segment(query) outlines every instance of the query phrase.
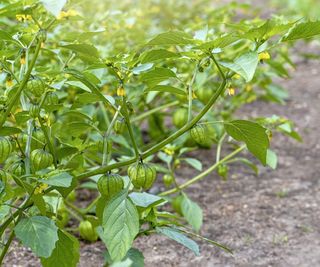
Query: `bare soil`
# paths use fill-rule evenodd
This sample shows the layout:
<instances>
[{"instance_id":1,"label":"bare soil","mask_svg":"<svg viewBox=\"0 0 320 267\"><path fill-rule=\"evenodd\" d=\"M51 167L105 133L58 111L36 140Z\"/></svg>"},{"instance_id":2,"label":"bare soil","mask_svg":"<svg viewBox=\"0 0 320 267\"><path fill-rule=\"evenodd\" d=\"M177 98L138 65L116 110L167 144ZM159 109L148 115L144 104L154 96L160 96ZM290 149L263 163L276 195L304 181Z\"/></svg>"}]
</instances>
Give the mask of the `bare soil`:
<instances>
[{"instance_id":1,"label":"bare soil","mask_svg":"<svg viewBox=\"0 0 320 267\"><path fill-rule=\"evenodd\" d=\"M219 266L275 266L279 267L296 266L303 267L320 266L320 144L319 140L320 110L320 61L307 61L299 59L297 63L297 70L293 72L291 80L279 81L283 86L289 90L290 96L286 106L282 106L258 101L243 108L238 114L238 118L253 117L277 114L294 120L300 133L304 139L304 143L298 143L280 135L275 135L272 145L272 149L277 152L279 159L277 171L261 167L259 176L255 176L252 171L241 165L232 165L229 181L223 181L215 174L211 174L200 182L187 189L189 196L200 204L204 211L204 224L200 234L227 245L235 251L233 256L211 245L199 241L201 248L201 256L195 257L191 252L172 241L160 236L142 237L133 244L144 253L146 266L173 266L177 267L188 266L192 267ZM15 241L10 252L6 257L4 266L40 266L39 262L29 249L23 248ZM81 243L81 256L80 267L102 266L104 247L100 241L94 244ZM202 150L193 154L207 167L211 165L215 157L215 150ZM195 175L194 171L186 167L180 170L178 181L182 182ZM320 55L319 47L314 51Z\"/></svg>"}]
</instances>

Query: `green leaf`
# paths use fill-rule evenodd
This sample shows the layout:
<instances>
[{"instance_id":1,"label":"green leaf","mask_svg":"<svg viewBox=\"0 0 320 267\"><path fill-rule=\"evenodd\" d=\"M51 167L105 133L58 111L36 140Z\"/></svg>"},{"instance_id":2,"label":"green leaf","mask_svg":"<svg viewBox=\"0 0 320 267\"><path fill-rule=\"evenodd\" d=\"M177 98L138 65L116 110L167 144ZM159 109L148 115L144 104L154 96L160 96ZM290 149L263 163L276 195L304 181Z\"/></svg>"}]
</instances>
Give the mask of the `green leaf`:
<instances>
[{"instance_id":1,"label":"green leaf","mask_svg":"<svg viewBox=\"0 0 320 267\"><path fill-rule=\"evenodd\" d=\"M33 216L35 217L24 218L15 226L14 230L17 238L22 242L25 247L30 247L35 254L40 257L47 258L51 255L56 243L58 239L58 229L54 222L50 219L46 217L40 216Z\"/></svg>"},{"instance_id":2,"label":"green leaf","mask_svg":"<svg viewBox=\"0 0 320 267\"><path fill-rule=\"evenodd\" d=\"M77 137L83 134L88 132L90 128L92 128L93 127L89 124L84 122L72 122L65 125L64 128L65 133L69 133L67 134L71 136Z\"/></svg>"},{"instance_id":3,"label":"green leaf","mask_svg":"<svg viewBox=\"0 0 320 267\"><path fill-rule=\"evenodd\" d=\"M179 230L167 227L157 227L156 229L157 233L162 234L179 243L193 251L196 256L199 256L200 254L199 247L197 243L191 239L187 237L179 231Z\"/></svg>"},{"instance_id":4,"label":"green leaf","mask_svg":"<svg viewBox=\"0 0 320 267\"><path fill-rule=\"evenodd\" d=\"M97 48L92 45L86 44L71 44L67 45L61 46L63 48L69 49L75 52L86 55L90 57L99 58L99 53L97 49Z\"/></svg>"},{"instance_id":5,"label":"green leaf","mask_svg":"<svg viewBox=\"0 0 320 267\"><path fill-rule=\"evenodd\" d=\"M59 240L57 241L56 246L51 255L49 258L41 258L41 262L43 267L76 267L80 257L79 250L79 241L73 236L65 231L59 230L58 233Z\"/></svg>"},{"instance_id":6,"label":"green leaf","mask_svg":"<svg viewBox=\"0 0 320 267\"><path fill-rule=\"evenodd\" d=\"M186 96L186 92L183 90L172 86L164 85L157 85L157 86L150 88L148 88L144 91L148 92L151 91L155 91L171 93L182 95Z\"/></svg>"},{"instance_id":7,"label":"green leaf","mask_svg":"<svg viewBox=\"0 0 320 267\"><path fill-rule=\"evenodd\" d=\"M129 267L144 267L144 258L143 254L139 250L135 248L131 248L127 253L127 254L126 258L130 259L132 262L131 266Z\"/></svg>"},{"instance_id":8,"label":"green leaf","mask_svg":"<svg viewBox=\"0 0 320 267\"><path fill-rule=\"evenodd\" d=\"M295 40L300 39L305 39L310 38L317 35L320 35L320 21L313 21L315 22L308 21L310 22L300 23L295 25L283 39L282 37L282 42Z\"/></svg>"},{"instance_id":9,"label":"green leaf","mask_svg":"<svg viewBox=\"0 0 320 267\"><path fill-rule=\"evenodd\" d=\"M153 62L169 58L177 57L180 55L173 52L163 49L154 49L156 50L151 50L147 51L141 55L141 63Z\"/></svg>"},{"instance_id":10,"label":"green leaf","mask_svg":"<svg viewBox=\"0 0 320 267\"><path fill-rule=\"evenodd\" d=\"M190 36L183 32L175 31L170 31L168 32L162 33L153 38L152 40L147 43L147 45L151 46L156 45L162 45L166 46L177 45L185 45L192 44L195 42L194 41L191 36Z\"/></svg>"},{"instance_id":11,"label":"green leaf","mask_svg":"<svg viewBox=\"0 0 320 267\"><path fill-rule=\"evenodd\" d=\"M255 173L256 174L258 175L259 171L258 167L252 162L249 160L245 158L234 158L234 161L239 161L244 164L251 168Z\"/></svg>"},{"instance_id":12,"label":"green leaf","mask_svg":"<svg viewBox=\"0 0 320 267\"><path fill-rule=\"evenodd\" d=\"M128 251L131 247L134 239L139 231L139 217L138 212L136 208L133 204L130 199L127 198L128 190L124 189L108 203L104 210L103 216L102 225L104 229L104 239L112 260L119 261L123 259L126 255Z\"/></svg>"},{"instance_id":13,"label":"green leaf","mask_svg":"<svg viewBox=\"0 0 320 267\"><path fill-rule=\"evenodd\" d=\"M267 162L266 162L268 166L269 166L273 169L276 169L277 165L277 156L275 152L270 149L268 149L267 152Z\"/></svg>"},{"instance_id":14,"label":"green leaf","mask_svg":"<svg viewBox=\"0 0 320 267\"><path fill-rule=\"evenodd\" d=\"M132 69L133 74L138 75L141 73L146 71L152 68L153 67L153 63L148 63L144 64L141 64Z\"/></svg>"},{"instance_id":15,"label":"green leaf","mask_svg":"<svg viewBox=\"0 0 320 267\"><path fill-rule=\"evenodd\" d=\"M40 181L44 183L52 186L63 187L69 187L72 183L73 176L66 172L61 172L51 176L51 175L46 179L39 179Z\"/></svg>"},{"instance_id":16,"label":"green leaf","mask_svg":"<svg viewBox=\"0 0 320 267\"><path fill-rule=\"evenodd\" d=\"M67 0L41 0L46 10L55 16L56 16L57 18L60 13L65 4L66 4Z\"/></svg>"},{"instance_id":17,"label":"green leaf","mask_svg":"<svg viewBox=\"0 0 320 267\"><path fill-rule=\"evenodd\" d=\"M22 132L21 129L13 127L7 127L3 126L2 128L1 126L0 132L0 136L7 136L20 133Z\"/></svg>"},{"instance_id":18,"label":"green leaf","mask_svg":"<svg viewBox=\"0 0 320 267\"><path fill-rule=\"evenodd\" d=\"M260 160L262 164L266 165L267 151L269 144L269 140L265 128L258 124L250 121L240 120L233 120L235 121L226 122L224 126L228 134L233 138L238 141L243 141L246 143L248 150Z\"/></svg>"},{"instance_id":19,"label":"green leaf","mask_svg":"<svg viewBox=\"0 0 320 267\"><path fill-rule=\"evenodd\" d=\"M198 232L200 229L202 225L203 219L203 213L201 208L198 204L194 202L189 198L188 198L186 194L183 193L183 197L181 203L181 210L183 215L186 219L188 223L192 226L194 230Z\"/></svg>"},{"instance_id":20,"label":"green leaf","mask_svg":"<svg viewBox=\"0 0 320 267\"><path fill-rule=\"evenodd\" d=\"M184 162L185 161L194 168L199 171L203 170L202 169L202 164L199 160L192 158L183 158Z\"/></svg>"},{"instance_id":21,"label":"green leaf","mask_svg":"<svg viewBox=\"0 0 320 267\"><path fill-rule=\"evenodd\" d=\"M199 46L199 49L205 50L212 49L223 48L228 46L240 40L241 38L240 36L233 34L229 34L217 38L214 40L206 42Z\"/></svg>"},{"instance_id":22,"label":"green leaf","mask_svg":"<svg viewBox=\"0 0 320 267\"><path fill-rule=\"evenodd\" d=\"M160 203L164 202L165 200L158 196L150 194L145 192L141 193L137 192L134 192L129 195L129 196L133 203L137 206L141 207L146 208L157 205Z\"/></svg>"},{"instance_id":23,"label":"green leaf","mask_svg":"<svg viewBox=\"0 0 320 267\"><path fill-rule=\"evenodd\" d=\"M152 87L156 85L161 82L170 78L175 78L176 76L176 74L172 71L170 69L164 68L155 68L155 69L150 71L146 73L141 74L141 80L148 84L148 86Z\"/></svg>"},{"instance_id":24,"label":"green leaf","mask_svg":"<svg viewBox=\"0 0 320 267\"><path fill-rule=\"evenodd\" d=\"M233 63L227 62L220 62L221 65L235 72L243 77L246 81L246 82L250 82L252 79L254 75L259 61L257 52L248 52L235 59Z\"/></svg>"}]
</instances>

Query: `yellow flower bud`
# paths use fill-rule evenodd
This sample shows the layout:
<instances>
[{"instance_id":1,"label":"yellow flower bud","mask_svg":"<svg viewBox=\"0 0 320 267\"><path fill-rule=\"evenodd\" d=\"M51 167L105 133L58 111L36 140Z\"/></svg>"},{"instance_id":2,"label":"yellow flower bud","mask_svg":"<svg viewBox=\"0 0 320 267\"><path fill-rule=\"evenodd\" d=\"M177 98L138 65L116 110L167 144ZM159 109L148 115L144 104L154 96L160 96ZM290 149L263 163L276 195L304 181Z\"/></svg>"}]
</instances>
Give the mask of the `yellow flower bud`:
<instances>
[{"instance_id":1,"label":"yellow flower bud","mask_svg":"<svg viewBox=\"0 0 320 267\"><path fill-rule=\"evenodd\" d=\"M123 86L121 86L117 88L117 96L125 96L125 88L124 90Z\"/></svg>"},{"instance_id":2,"label":"yellow flower bud","mask_svg":"<svg viewBox=\"0 0 320 267\"><path fill-rule=\"evenodd\" d=\"M270 54L266 51L259 53L259 60L269 60L270 58Z\"/></svg>"},{"instance_id":3,"label":"yellow flower bud","mask_svg":"<svg viewBox=\"0 0 320 267\"><path fill-rule=\"evenodd\" d=\"M228 87L228 92L229 96L234 96L235 94L235 89L231 87L229 89Z\"/></svg>"}]
</instances>

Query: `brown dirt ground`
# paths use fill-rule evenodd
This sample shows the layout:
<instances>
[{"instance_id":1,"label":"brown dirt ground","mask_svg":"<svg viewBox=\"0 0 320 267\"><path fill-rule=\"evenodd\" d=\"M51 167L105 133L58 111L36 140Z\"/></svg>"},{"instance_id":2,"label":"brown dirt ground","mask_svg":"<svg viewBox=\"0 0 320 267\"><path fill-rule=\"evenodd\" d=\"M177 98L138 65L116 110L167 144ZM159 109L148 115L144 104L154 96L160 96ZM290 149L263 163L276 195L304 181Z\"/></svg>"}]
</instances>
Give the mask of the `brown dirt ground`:
<instances>
[{"instance_id":1,"label":"brown dirt ground","mask_svg":"<svg viewBox=\"0 0 320 267\"><path fill-rule=\"evenodd\" d=\"M226 183L213 174L186 190L190 197L198 202L204 211L204 223L201 234L209 238L226 244L234 250L234 257L206 243L200 242L202 256L196 257L186 249L172 241L160 236L143 237L135 242L135 246L144 252L146 266L173 266L177 267L188 266L197 266L201 267L210 266L277 266L281 267L294 266L305 267L320 266L320 164L320 144L319 140L320 110L320 61L309 61L298 59L297 64L297 69L292 75L292 80L279 81L283 86L289 90L290 96L286 106L282 106L258 101L245 107L239 112L238 117L266 115L270 116L274 114L287 117L295 121L299 132L303 135L304 143L298 143L280 135L276 135L271 148L278 153L279 161L277 170L273 171L267 168L260 168L260 175L256 176L248 169L240 165L232 165L230 178ZM14 241L11 252L6 257L4 266L40 266L39 262L28 249L22 247ZM81 243L81 257L80 266L90 267L102 266L104 248L100 241L94 244ZM214 159L214 150L206 150L192 154L202 161L205 168L211 165ZM184 167L179 174L179 182L183 182L189 177L193 176L193 170ZM314 51L320 55L319 47Z\"/></svg>"}]
</instances>

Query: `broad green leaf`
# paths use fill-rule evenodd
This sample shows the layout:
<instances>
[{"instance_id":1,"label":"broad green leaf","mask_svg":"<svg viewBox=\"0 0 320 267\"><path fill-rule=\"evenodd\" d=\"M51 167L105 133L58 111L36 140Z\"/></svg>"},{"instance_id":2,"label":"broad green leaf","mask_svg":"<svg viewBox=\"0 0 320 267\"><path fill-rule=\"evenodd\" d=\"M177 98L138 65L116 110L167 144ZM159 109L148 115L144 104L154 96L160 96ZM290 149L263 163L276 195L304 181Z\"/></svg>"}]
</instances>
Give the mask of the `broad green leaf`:
<instances>
[{"instance_id":1,"label":"broad green leaf","mask_svg":"<svg viewBox=\"0 0 320 267\"><path fill-rule=\"evenodd\" d=\"M127 258L126 259L120 262L116 262L110 265L110 267L131 267L133 263L131 259Z\"/></svg>"},{"instance_id":2,"label":"broad green leaf","mask_svg":"<svg viewBox=\"0 0 320 267\"><path fill-rule=\"evenodd\" d=\"M96 58L99 58L99 53L97 49L97 48L92 45L86 44L70 44L68 45L64 45L60 47L64 48L69 49L75 52L87 55L88 56Z\"/></svg>"},{"instance_id":3,"label":"broad green leaf","mask_svg":"<svg viewBox=\"0 0 320 267\"><path fill-rule=\"evenodd\" d=\"M203 170L202 169L202 164L199 160L192 158L183 158L184 162L185 161L194 168L199 171Z\"/></svg>"},{"instance_id":4,"label":"broad green leaf","mask_svg":"<svg viewBox=\"0 0 320 267\"><path fill-rule=\"evenodd\" d=\"M295 25L283 39L282 37L282 42L295 40L300 39L305 39L310 38L317 35L320 35L320 21L316 21L312 22L310 21L308 22L300 23Z\"/></svg>"},{"instance_id":5,"label":"broad green leaf","mask_svg":"<svg viewBox=\"0 0 320 267\"><path fill-rule=\"evenodd\" d=\"M64 128L65 133L66 133L71 136L77 137L83 134L88 132L90 128L92 128L93 127L89 124L84 122L72 122L65 125Z\"/></svg>"},{"instance_id":6,"label":"broad green leaf","mask_svg":"<svg viewBox=\"0 0 320 267\"><path fill-rule=\"evenodd\" d=\"M234 158L234 161L239 161L244 164L251 168L258 176L259 171L258 167L252 162L249 160L245 158Z\"/></svg>"},{"instance_id":7,"label":"broad green leaf","mask_svg":"<svg viewBox=\"0 0 320 267\"><path fill-rule=\"evenodd\" d=\"M217 38L214 40L206 42L199 46L199 48L203 50L212 49L223 48L228 46L240 40L241 38L240 36L233 34L229 34Z\"/></svg>"},{"instance_id":8,"label":"broad green leaf","mask_svg":"<svg viewBox=\"0 0 320 267\"><path fill-rule=\"evenodd\" d=\"M41 258L41 262L43 267L76 267L79 261L80 256L79 251L80 245L79 247L79 242L75 237L68 233L64 231L60 230L58 230L58 235L59 239L56 244L56 246L51 255L49 258Z\"/></svg>"},{"instance_id":9,"label":"broad green leaf","mask_svg":"<svg viewBox=\"0 0 320 267\"><path fill-rule=\"evenodd\" d=\"M141 74L141 80L148 84L149 87L152 87L156 85L161 82L170 78L175 78L176 76L176 74L172 71L170 69L164 68L155 68L155 69L145 73Z\"/></svg>"},{"instance_id":10,"label":"broad green leaf","mask_svg":"<svg viewBox=\"0 0 320 267\"><path fill-rule=\"evenodd\" d=\"M127 198L128 193L127 189L124 189L108 203L104 210L103 215L102 225L104 229L104 240L111 257L113 261L119 261L123 259L126 255L128 251L131 247L134 239L139 231L139 217L138 212L136 208L128 197Z\"/></svg>"},{"instance_id":11,"label":"broad green leaf","mask_svg":"<svg viewBox=\"0 0 320 267\"><path fill-rule=\"evenodd\" d=\"M141 73L146 71L152 68L153 67L153 63L147 63L145 64L141 64L134 68L133 68L132 72L134 73L132 74L139 75Z\"/></svg>"},{"instance_id":12,"label":"broad green leaf","mask_svg":"<svg viewBox=\"0 0 320 267\"><path fill-rule=\"evenodd\" d=\"M79 81L69 81L65 82L65 84L73 86L81 89L87 92L91 93L91 91L86 85Z\"/></svg>"},{"instance_id":13,"label":"broad green leaf","mask_svg":"<svg viewBox=\"0 0 320 267\"><path fill-rule=\"evenodd\" d=\"M169 58L178 57L179 55L179 54L163 49L156 49L154 50L150 50L142 54L141 59L141 63L153 62Z\"/></svg>"},{"instance_id":14,"label":"broad green leaf","mask_svg":"<svg viewBox=\"0 0 320 267\"><path fill-rule=\"evenodd\" d=\"M16 225L14 229L16 236L22 243L25 247L30 247L35 254L40 257L46 258L50 257L58 239L58 229L54 222L50 219L46 217L40 216L33 216L35 217L24 218Z\"/></svg>"},{"instance_id":15,"label":"broad green leaf","mask_svg":"<svg viewBox=\"0 0 320 267\"><path fill-rule=\"evenodd\" d=\"M225 129L229 135L233 138L238 141L243 141L246 143L248 150L260 160L262 164L266 165L267 151L269 144L269 140L265 128L258 124L250 121L240 120L233 120L235 121L225 122Z\"/></svg>"},{"instance_id":16,"label":"broad green leaf","mask_svg":"<svg viewBox=\"0 0 320 267\"><path fill-rule=\"evenodd\" d=\"M272 169L276 169L277 165L277 156L275 152L270 149L268 149L267 152L267 162L266 160L267 165L271 167Z\"/></svg>"},{"instance_id":17,"label":"broad green leaf","mask_svg":"<svg viewBox=\"0 0 320 267\"><path fill-rule=\"evenodd\" d=\"M254 75L259 61L257 52L249 52L247 53L242 55L236 59L235 59L233 63L227 62L220 62L221 65L235 72L243 77L246 81L246 82L250 82L252 79Z\"/></svg>"},{"instance_id":18,"label":"broad green leaf","mask_svg":"<svg viewBox=\"0 0 320 267\"><path fill-rule=\"evenodd\" d=\"M5 205L1 203L0 208L0 221L2 220L9 214L10 210L10 206L6 205ZM2 181L0 181L0 187L1 187ZM1 195L1 192L0 193ZM1 191L1 189L0 190Z\"/></svg>"},{"instance_id":19,"label":"broad green leaf","mask_svg":"<svg viewBox=\"0 0 320 267\"><path fill-rule=\"evenodd\" d=\"M130 259L132 262L132 263L131 267L144 267L144 258L143 254L139 250L135 248L131 248L128 252L126 258Z\"/></svg>"},{"instance_id":20,"label":"broad green leaf","mask_svg":"<svg viewBox=\"0 0 320 267\"><path fill-rule=\"evenodd\" d=\"M49 185L60 187L68 187L71 185L73 177L68 173L66 172L61 172L48 177L47 179L38 179L42 182Z\"/></svg>"},{"instance_id":21,"label":"broad green leaf","mask_svg":"<svg viewBox=\"0 0 320 267\"><path fill-rule=\"evenodd\" d=\"M145 192L141 193L137 192L134 192L129 195L129 196L133 203L137 206L141 207L146 208L157 205L160 203L164 202L165 200L158 196L150 194Z\"/></svg>"},{"instance_id":22,"label":"broad green leaf","mask_svg":"<svg viewBox=\"0 0 320 267\"><path fill-rule=\"evenodd\" d=\"M194 230L198 232L200 229L202 225L203 219L203 213L201 208L198 204L194 202L189 198L188 198L186 194L181 195L183 196L181 204L181 210L183 215L186 219L188 223L192 226Z\"/></svg>"},{"instance_id":23,"label":"broad green leaf","mask_svg":"<svg viewBox=\"0 0 320 267\"><path fill-rule=\"evenodd\" d=\"M67 0L41 0L46 10L55 16L58 17L61 11L65 4L66 4Z\"/></svg>"},{"instance_id":24,"label":"broad green leaf","mask_svg":"<svg viewBox=\"0 0 320 267\"><path fill-rule=\"evenodd\" d=\"M179 243L186 247L192 251L193 251L196 256L199 256L200 254L199 247L197 243L191 239L187 237L183 234L177 229L175 229L167 227L157 227L156 229L157 233L162 234Z\"/></svg>"},{"instance_id":25,"label":"broad green leaf","mask_svg":"<svg viewBox=\"0 0 320 267\"><path fill-rule=\"evenodd\" d=\"M21 129L13 127L7 127L3 126L2 128L1 126L0 132L0 136L7 136L20 133L22 132Z\"/></svg>"},{"instance_id":26,"label":"broad green leaf","mask_svg":"<svg viewBox=\"0 0 320 267\"><path fill-rule=\"evenodd\" d=\"M8 41L13 40L11 35L7 32L2 30L0 30L0 40L4 40Z\"/></svg>"},{"instance_id":27,"label":"broad green leaf","mask_svg":"<svg viewBox=\"0 0 320 267\"><path fill-rule=\"evenodd\" d=\"M183 32L175 31L171 31L163 33L162 33L153 38L152 40L147 43L147 45L151 46L156 45L162 45L166 46L177 45L186 45L194 43L194 41L191 36L190 36Z\"/></svg>"},{"instance_id":28,"label":"broad green leaf","mask_svg":"<svg viewBox=\"0 0 320 267\"><path fill-rule=\"evenodd\" d=\"M183 95L185 96L186 94L187 93L183 90L172 86L166 85L158 85L156 86L151 88L147 88L145 91L147 92L152 91L164 92L176 94Z\"/></svg>"}]
</instances>

